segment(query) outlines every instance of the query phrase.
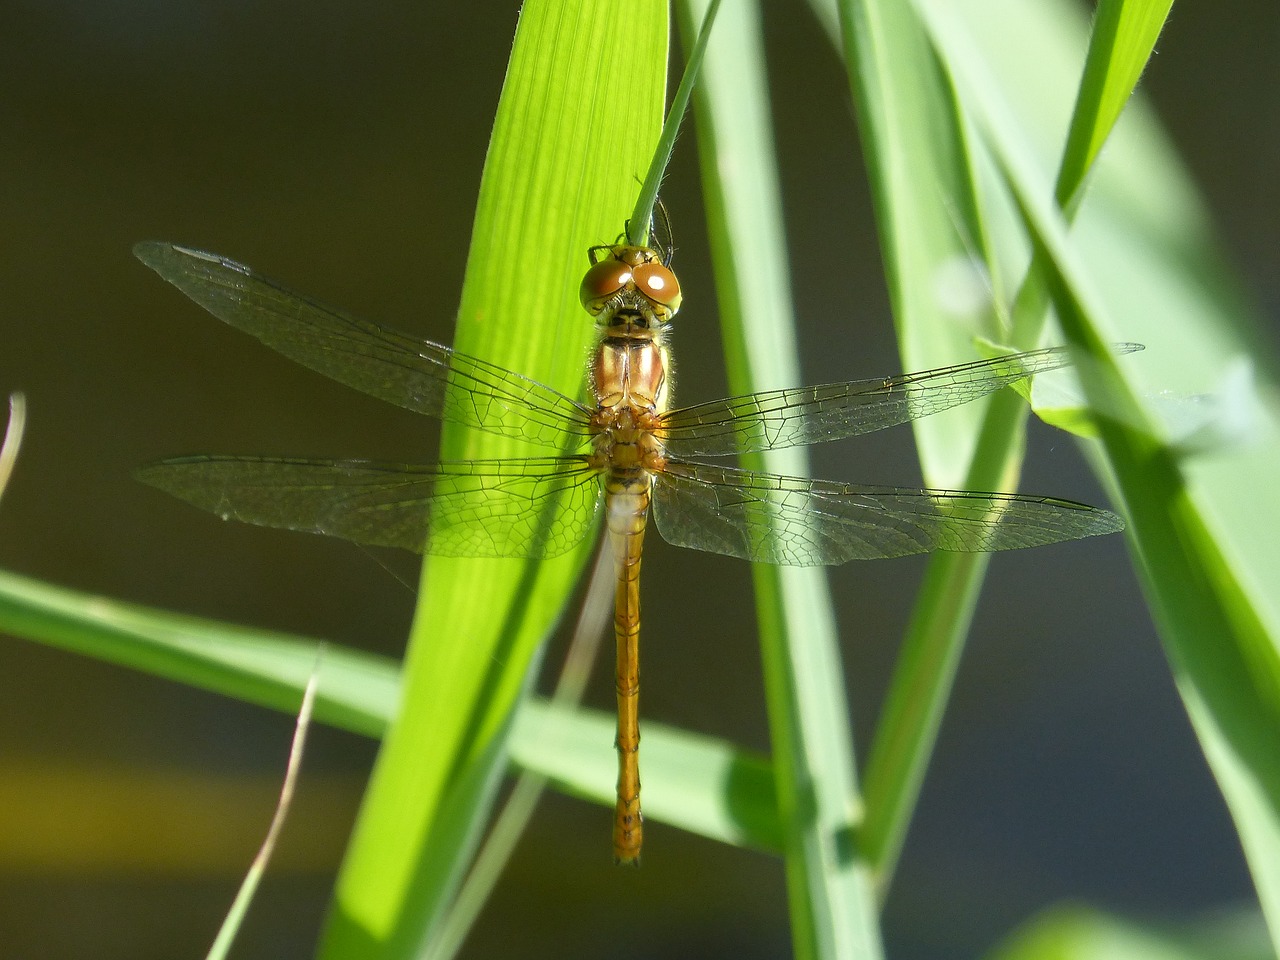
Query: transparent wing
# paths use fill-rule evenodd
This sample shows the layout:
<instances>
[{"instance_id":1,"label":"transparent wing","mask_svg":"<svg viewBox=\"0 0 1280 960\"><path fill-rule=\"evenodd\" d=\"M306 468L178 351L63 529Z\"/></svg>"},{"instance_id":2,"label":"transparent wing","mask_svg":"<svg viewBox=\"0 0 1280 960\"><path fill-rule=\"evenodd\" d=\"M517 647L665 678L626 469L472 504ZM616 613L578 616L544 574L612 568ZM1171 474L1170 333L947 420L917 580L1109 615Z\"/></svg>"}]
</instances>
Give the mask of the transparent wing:
<instances>
[{"instance_id":1,"label":"transparent wing","mask_svg":"<svg viewBox=\"0 0 1280 960\"><path fill-rule=\"evenodd\" d=\"M219 319L255 337L287 357L344 384L407 409L559 450L566 434L587 437L591 410L549 387L505 369L432 342L413 339L330 308L291 291L229 259L166 243L139 243L133 250L141 261Z\"/></svg>"},{"instance_id":2,"label":"transparent wing","mask_svg":"<svg viewBox=\"0 0 1280 960\"><path fill-rule=\"evenodd\" d=\"M974 400L1027 377L1072 364L1074 358L1068 347L1055 347L878 380L863 380L762 392L718 400L670 411L663 419L660 431L669 453L677 457L730 455L828 441L867 433L930 415ZM1137 344L1117 344L1114 349L1121 354L1143 349Z\"/></svg>"},{"instance_id":3,"label":"transparent wing","mask_svg":"<svg viewBox=\"0 0 1280 960\"><path fill-rule=\"evenodd\" d=\"M1004 494L867 486L779 476L673 460L656 479L653 498L655 523L663 538L673 544L755 561L794 566L834 565L857 559L887 558L934 551L983 552L1030 547L1115 532L1124 528L1123 519L1110 512L1064 500Z\"/></svg>"},{"instance_id":4,"label":"transparent wing","mask_svg":"<svg viewBox=\"0 0 1280 960\"><path fill-rule=\"evenodd\" d=\"M140 480L220 516L265 526L331 535L365 545L388 546L455 557L553 557L567 552L594 529L603 489L597 471L579 457L441 463L434 465L411 465L355 460L346 461L202 456L161 461L138 469L136 475Z\"/></svg>"}]
</instances>

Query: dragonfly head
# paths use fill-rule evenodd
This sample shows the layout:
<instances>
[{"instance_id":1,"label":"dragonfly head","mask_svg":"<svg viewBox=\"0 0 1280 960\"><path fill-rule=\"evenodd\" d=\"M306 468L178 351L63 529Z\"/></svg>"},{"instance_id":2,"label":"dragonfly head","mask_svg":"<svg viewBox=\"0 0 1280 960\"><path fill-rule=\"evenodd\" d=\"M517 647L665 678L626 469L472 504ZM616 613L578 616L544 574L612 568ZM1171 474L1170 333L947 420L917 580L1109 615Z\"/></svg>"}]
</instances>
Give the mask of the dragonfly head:
<instances>
[{"instance_id":1,"label":"dragonfly head","mask_svg":"<svg viewBox=\"0 0 1280 960\"><path fill-rule=\"evenodd\" d=\"M647 247L624 245L594 247L589 253L592 263L582 282L580 296L583 306L603 327L623 324L641 327L665 325L679 309L681 298L679 282L657 251Z\"/></svg>"}]
</instances>

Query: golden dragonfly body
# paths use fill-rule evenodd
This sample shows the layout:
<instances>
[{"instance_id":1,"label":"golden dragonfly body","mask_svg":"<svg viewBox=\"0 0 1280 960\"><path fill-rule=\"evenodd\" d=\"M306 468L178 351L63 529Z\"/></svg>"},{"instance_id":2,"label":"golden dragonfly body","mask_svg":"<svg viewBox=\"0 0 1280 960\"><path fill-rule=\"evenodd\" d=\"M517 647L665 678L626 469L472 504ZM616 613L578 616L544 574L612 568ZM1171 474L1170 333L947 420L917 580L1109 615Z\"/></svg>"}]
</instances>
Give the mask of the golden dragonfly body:
<instances>
[{"instance_id":1,"label":"golden dragonfly body","mask_svg":"<svg viewBox=\"0 0 1280 960\"><path fill-rule=\"evenodd\" d=\"M669 267L670 252L623 244L593 248L580 299L596 320L596 340L587 377L591 403L581 403L529 378L433 342L416 340L310 301L226 258L169 244L144 242L134 249L139 259L220 319L255 336L285 356L357 389L409 409L542 446L556 454L524 459L459 461L420 465L351 460L202 456L160 461L137 471L143 481L227 518L448 556L549 557L565 553L596 529L602 508L615 566L619 775L613 841L615 861L637 864L641 848L638 702L639 578L643 538L651 513L661 535L674 544L777 565L821 565L942 550L980 552L1034 546L1118 531L1124 522L1106 511L1055 498L863 485L770 475L699 460L855 436L945 410L1072 361L1066 348L1050 348L896 377L767 391L670 409L669 322L680 306L680 287Z\"/></svg>"}]
</instances>

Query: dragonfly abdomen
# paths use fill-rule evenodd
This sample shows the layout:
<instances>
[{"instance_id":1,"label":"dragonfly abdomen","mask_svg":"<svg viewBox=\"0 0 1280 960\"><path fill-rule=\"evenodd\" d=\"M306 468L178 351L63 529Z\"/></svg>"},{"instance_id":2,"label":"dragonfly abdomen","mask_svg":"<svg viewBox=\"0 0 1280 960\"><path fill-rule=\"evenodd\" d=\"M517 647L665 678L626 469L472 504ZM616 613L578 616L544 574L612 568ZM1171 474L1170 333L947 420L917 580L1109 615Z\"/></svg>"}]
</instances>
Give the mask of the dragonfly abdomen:
<instances>
[{"instance_id":1,"label":"dragonfly abdomen","mask_svg":"<svg viewBox=\"0 0 1280 960\"><path fill-rule=\"evenodd\" d=\"M614 861L623 865L638 865L643 836L638 755L640 738L639 727L639 657L640 603L639 584L643 541L649 505L649 480L636 483L636 477L610 476L607 482L607 527L615 574L616 691L618 718L616 744L619 760L613 839Z\"/></svg>"}]
</instances>

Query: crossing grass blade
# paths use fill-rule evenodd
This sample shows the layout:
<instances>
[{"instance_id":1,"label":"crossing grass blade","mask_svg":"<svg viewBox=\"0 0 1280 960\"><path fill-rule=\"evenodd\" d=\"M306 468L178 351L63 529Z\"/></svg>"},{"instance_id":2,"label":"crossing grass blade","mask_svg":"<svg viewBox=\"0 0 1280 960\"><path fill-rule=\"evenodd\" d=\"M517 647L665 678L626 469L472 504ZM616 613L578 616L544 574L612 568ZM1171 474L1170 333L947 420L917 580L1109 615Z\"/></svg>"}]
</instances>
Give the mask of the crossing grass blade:
<instances>
[{"instance_id":1,"label":"crossing grass blade","mask_svg":"<svg viewBox=\"0 0 1280 960\"><path fill-rule=\"evenodd\" d=\"M367 737L381 738L396 716L401 698L401 666L393 660L318 640L178 614L102 598L0 571L0 631L289 714L296 713L321 647L314 720ZM767 760L716 738L695 735L651 721L645 727L647 817L729 844L780 853L782 844L771 771ZM513 723L510 750L513 763L545 777L564 791L611 808L616 761L610 733L614 718L600 711L569 710L536 699L525 701Z\"/></svg>"}]
</instances>

